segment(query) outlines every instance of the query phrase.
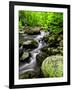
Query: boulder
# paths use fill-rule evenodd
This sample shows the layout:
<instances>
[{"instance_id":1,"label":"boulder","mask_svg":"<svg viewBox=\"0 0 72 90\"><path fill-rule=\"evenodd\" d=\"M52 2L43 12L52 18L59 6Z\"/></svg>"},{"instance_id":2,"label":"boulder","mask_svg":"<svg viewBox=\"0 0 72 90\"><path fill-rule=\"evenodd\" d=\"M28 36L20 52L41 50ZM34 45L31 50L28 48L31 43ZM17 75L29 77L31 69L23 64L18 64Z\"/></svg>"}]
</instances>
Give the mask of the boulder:
<instances>
[{"instance_id":1,"label":"boulder","mask_svg":"<svg viewBox=\"0 0 72 90\"><path fill-rule=\"evenodd\" d=\"M46 58L43 62L41 68L42 72L45 78L46 77L62 77L63 75L63 56L57 55L55 56L51 56Z\"/></svg>"},{"instance_id":2,"label":"boulder","mask_svg":"<svg viewBox=\"0 0 72 90\"><path fill-rule=\"evenodd\" d=\"M37 62L40 67L45 58L53 55L63 55L63 49L61 47L55 48L51 47L53 48L51 48L47 46L44 47L40 49L42 50L39 51L41 51L36 57Z\"/></svg>"},{"instance_id":3,"label":"boulder","mask_svg":"<svg viewBox=\"0 0 72 90\"><path fill-rule=\"evenodd\" d=\"M37 41L33 40L28 40L24 42L23 43L23 48L28 49L33 49L38 47L38 45Z\"/></svg>"},{"instance_id":4,"label":"boulder","mask_svg":"<svg viewBox=\"0 0 72 90\"><path fill-rule=\"evenodd\" d=\"M38 27L33 27L35 28L26 29L24 33L31 35L35 35L40 34L40 28Z\"/></svg>"}]
</instances>

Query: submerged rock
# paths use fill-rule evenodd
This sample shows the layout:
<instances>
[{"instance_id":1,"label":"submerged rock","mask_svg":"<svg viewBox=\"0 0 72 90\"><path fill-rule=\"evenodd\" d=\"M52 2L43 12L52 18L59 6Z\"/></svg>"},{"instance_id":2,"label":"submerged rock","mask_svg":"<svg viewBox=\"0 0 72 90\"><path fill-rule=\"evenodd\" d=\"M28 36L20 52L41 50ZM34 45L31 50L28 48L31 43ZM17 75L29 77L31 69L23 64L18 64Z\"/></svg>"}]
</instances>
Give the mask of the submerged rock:
<instances>
[{"instance_id":1,"label":"submerged rock","mask_svg":"<svg viewBox=\"0 0 72 90\"><path fill-rule=\"evenodd\" d=\"M46 77L62 77L63 75L63 56L57 55L55 56L51 56L46 58L43 62L41 68L42 72L45 78Z\"/></svg>"}]
</instances>

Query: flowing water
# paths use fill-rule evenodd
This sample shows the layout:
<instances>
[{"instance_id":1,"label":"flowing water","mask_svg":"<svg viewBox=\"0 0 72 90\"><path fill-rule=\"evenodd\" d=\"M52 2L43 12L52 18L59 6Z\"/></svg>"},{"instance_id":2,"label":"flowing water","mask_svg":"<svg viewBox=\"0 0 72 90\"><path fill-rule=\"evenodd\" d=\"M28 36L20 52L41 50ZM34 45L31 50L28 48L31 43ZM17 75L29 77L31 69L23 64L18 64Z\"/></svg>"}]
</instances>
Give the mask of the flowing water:
<instances>
[{"instance_id":1,"label":"flowing water","mask_svg":"<svg viewBox=\"0 0 72 90\"><path fill-rule=\"evenodd\" d=\"M37 54L41 53L40 52L40 49L46 45L47 44L43 41L42 40L42 39L44 36L49 34L49 31L48 33L43 31L41 31L40 34L36 35L30 35L32 36L27 35L26 34L24 38L29 39L30 38L36 40L38 43L38 47L37 48L32 50L30 53L31 54L30 61L29 63L25 63L22 65L21 65L19 69L20 73L21 74L26 72L31 71L37 72L38 70L37 61L36 63L36 58Z\"/></svg>"}]
</instances>

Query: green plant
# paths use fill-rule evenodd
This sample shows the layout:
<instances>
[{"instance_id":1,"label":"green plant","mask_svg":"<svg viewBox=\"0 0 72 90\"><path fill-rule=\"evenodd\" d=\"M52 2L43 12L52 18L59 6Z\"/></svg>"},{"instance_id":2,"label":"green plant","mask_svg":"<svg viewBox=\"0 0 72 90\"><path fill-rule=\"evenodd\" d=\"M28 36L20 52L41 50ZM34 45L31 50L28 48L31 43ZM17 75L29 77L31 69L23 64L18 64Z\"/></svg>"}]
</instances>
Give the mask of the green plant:
<instances>
[{"instance_id":1,"label":"green plant","mask_svg":"<svg viewBox=\"0 0 72 90\"><path fill-rule=\"evenodd\" d=\"M53 32L57 32L61 30L63 27L63 13L53 12L42 12L28 11L24 11L20 10L19 13L19 29L23 28L22 27L27 25L28 26L33 27L38 26L43 27L45 31L49 31L48 30Z\"/></svg>"}]
</instances>

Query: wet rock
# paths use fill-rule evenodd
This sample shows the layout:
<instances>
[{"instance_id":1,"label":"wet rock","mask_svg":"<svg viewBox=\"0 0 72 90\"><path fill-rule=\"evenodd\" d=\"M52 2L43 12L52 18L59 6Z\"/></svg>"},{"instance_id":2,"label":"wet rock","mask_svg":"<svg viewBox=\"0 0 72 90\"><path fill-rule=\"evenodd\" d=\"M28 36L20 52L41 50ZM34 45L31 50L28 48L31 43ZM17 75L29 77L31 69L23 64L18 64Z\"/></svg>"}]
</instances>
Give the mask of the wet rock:
<instances>
[{"instance_id":1,"label":"wet rock","mask_svg":"<svg viewBox=\"0 0 72 90\"><path fill-rule=\"evenodd\" d=\"M42 72L45 78L46 77L62 77L63 75L63 56L57 55L55 56L51 56L46 58L43 62L41 68Z\"/></svg>"},{"instance_id":2,"label":"wet rock","mask_svg":"<svg viewBox=\"0 0 72 90\"><path fill-rule=\"evenodd\" d=\"M60 54L60 51L56 48L52 48L48 49L48 52L49 56L53 55Z\"/></svg>"},{"instance_id":3,"label":"wet rock","mask_svg":"<svg viewBox=\"0 0 72 90\"><path fill-rule=\"evenodd\" d=\"M48 44L49 47L58 47L60 44L62 45L63 44L63 42L61 42L63 40L63 36L62 33L59 32L59 33L56 33L56 34L55 33L52 33L52 34L45 36L43 39ZM61 43L60 42L61 42Z\"/></svg>"},{"instance_id":4,"label":"wet rock","mask_svg":"<svg viewBox=\"0 0 72 90\"><path fill-rule=\"evenodd\" d=\"M60 50L60 47L56 48L52 47L51 48L47 46L40 49L41 52L36 56L36 58L37 62L40 67L45 58L53 55L63 55L63 49L61 48Z\"/></svg>"},{"instance_id":5,"label":"wet rock","mask_svg":"<svg viewBox=\"0 0 72 90\"><path fill-rule=\"evenodd\" d=\"M21 35L19 35L19 47L23 46L23 44L24 40L25 42L24 37L21 33Z\"/></svg>"},{"instance_id":6,"label":"wet rock","mask_svg":"<svg viewBox=\"0 0 72 90\"><path fill-rule=\"evenodd\" d=\"M24 33L24 31L23 30L19 30L19 35L25 34Z\"/></svg>"},{"instance_id":7,"label":"wet rock","mask_svg":"<svg viewBox=\"0 0 72 90\"><path fill-rule=\"evenodd\" d=\"M57 40L58 36L54 35L48 35L50 36L46 36L42 39L50 46L48 47L57 47L59 45L59 41Z\"/></svg>"},{"instance_id":8,"label":"wet rock","mask_svg":"<svg viewBox=\"0 0 72 90\"><path fill-rule=\"evenodd\" d=\"M63 40L61 40L59 44L61 48L62 46L63 48Z\"/></svg>"},{"instance_id":9,"label":"wet rock","mask_svg":"<svg viewBox=\"0 0 72 90\"><path fill-rule=\"evenodd\" d=\"M59 47L61 46L57 47L57 51L58 50L60 55L63 55L63 47Z\"/></svg>"},{"instance_id":10,"label":"wet rock","mask_svg":"<svg viewBox=\"0 0 72 90\"><path fill-rule=\"evenodd\" d=\"M24 36L24 31L19 31L19 40L23 40Z\"/></svg>"},{"instance_id":11,"label":"wet rock","mask_svg":"<svg viewBox=\"0 0 72 90\"><path fill-rule=\"evenodd\" d=\"M35 28L26 29L24 33L31 35L35 35L40 34L40 28L38 27L33 27Z\"/></svg>"},{"instance_id":12,"label":"wet rock","mask_svg":"<svg viewBox=\"0 0 72 90\"><path fill-rule=\"evenodd\" d=\"M19 40L19 46L20 48L23 44L23 40Z\"/></svg>"},{"instance_id":13,"label":"wet rock","mask_svg":"<svg viewBox=\"0 0 72 90\"><path fill-rule=\"evenodd\" d=\"M37 74L33 71L28 71L24 73L19 75L19 78L22 79L35 78L36 78Z\"/></svg>"},{"instance_id":14,"label":"wet rock","mask_svg":"<svg viewBox=\"0 0 72 90\"><path fill-rule=\"evenodd\" d=\"M60 51L60 49L52 47L50 47L46 46L48 47L44 47L40 50L43 52L47 54L47 56L56 55L57 54L61 54Z\"/></svg>"},{"instance_id":15,"label":"wet rock","mask_svg":"<svg viewBox=\"0 0 72 90\"><path fill-rule=\"evenodd\" d=\"M37 48L38 46L38 45L37 41L33 40L28 40L23 43L23 48L30 49Z\"/></svg>"},{"instance_id":16,"label":"wet rock","mask_svg":"<svg viewBox=\"0 0 72 90\"><path fill-rule=\"evenodd\" d=\"M20 58L20 62L28 62L29 60L30 54L28 52L24 52Z\"/></svg>"},{"instance_id":17,"label":"wet rock","mask_svg":"<svg viewBox=\"0 0 72 90\"><path fill-rule=\"evenodd\" d=\"M19 49L19 57L21 57L23 53L23 47L22 45Z\"/></svg>"},{"instance_id":18,"label":"wet rock","mask_svg":"<svg viewBox=\"0 0 72 90\"><path fill-rule=\"evenodd\" d=\"M44 52L39 53L36 57L36 59L38 66L41 66L42 63L47 56L48 55Z\"/></svg>"}]
</instances>

